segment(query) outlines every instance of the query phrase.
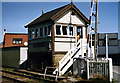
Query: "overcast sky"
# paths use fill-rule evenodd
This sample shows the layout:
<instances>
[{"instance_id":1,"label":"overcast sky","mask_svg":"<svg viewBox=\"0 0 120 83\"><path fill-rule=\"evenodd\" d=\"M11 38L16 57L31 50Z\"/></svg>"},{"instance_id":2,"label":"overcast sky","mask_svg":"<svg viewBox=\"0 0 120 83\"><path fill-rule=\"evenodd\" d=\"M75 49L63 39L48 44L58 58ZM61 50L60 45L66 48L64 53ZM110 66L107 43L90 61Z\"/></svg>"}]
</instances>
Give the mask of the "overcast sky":
<instances>
[{"instance_id":1,"label":"overcast sky","mask_svg":"<svg viewBox=\"0 0 120 83\"><path fill-rule=\"evenodd\" d=\"M20 33L27 33L27 29L23 27L27 24L33 20L37 17L41 15L42 11L43 8L45 13L49 11L60 7L70 3L71 2L2 2L2 29L6 29L7 31L7 32L11 33L15 33L19 32ZM118 32L118 2L99 2L98 11L98 22L99 20L98 28L98 32L103 33L114 33ZM74 3L81 12L88 18L89 18L90 12L90 2L74 2Z\"/></svg>"}]
</instances>

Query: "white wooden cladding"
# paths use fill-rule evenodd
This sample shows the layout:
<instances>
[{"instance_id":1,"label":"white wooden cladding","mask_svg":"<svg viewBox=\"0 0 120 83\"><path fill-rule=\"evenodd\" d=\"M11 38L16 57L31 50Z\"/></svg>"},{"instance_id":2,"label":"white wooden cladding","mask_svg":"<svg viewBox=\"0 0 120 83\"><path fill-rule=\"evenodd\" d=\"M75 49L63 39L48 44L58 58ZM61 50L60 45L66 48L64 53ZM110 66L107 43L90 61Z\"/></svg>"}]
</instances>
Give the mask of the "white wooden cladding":
<instances>
[{"instance_id":1,"label":"white wooden cladding","mask_svg":"<svg viewBox=\"0 0 120 83\"><path fill-rule=\"evenodd\" d=\"M70 23L70 16L71 16L71 23L74 24L85 25L85 23L81 18L80 19L78 15L69 15L71 14L72 11L70 9L69 11L65 13L62 17L57 20L56 22L61 23Z\"/></svg>"},{"instance_id":2,"label":"white wooden cladding","mask_svg":"<svg viewBox=\"0 0 120 83\"><path fill-rule=\"evenodd\" d=\"M68 43L64 42L66 43L62 42L55 42L55 51L60 51L58 52L63 51L67 51L75 45L75 43Z\"/></svg>"},{"instance_id":3,"label":"white wooden cladding","mask_svg":"<svg viewBox=\"0 0 120 83\"><path fill-rule=\"evenodd\" d=\"M76 41L76 39L74 38L55 38L55 41Z\"/></svg>"}]
</instances>

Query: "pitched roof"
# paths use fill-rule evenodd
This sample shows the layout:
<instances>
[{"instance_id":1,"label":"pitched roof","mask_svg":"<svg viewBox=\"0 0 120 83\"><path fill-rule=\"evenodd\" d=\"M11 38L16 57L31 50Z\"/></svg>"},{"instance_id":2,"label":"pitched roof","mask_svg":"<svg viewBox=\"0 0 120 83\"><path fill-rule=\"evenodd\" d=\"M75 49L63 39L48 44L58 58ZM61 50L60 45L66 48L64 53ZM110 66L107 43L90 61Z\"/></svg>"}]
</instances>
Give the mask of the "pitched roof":
<instances>
[{"instance_id":1,"label":"pitched roof","mask_svg":"<svg viewBox=\"0 0 120 83\"><path fill-rule=\"evenodd\" d=\"M72 3L68 4L59 8L53 10L45 13L40 16L24 27L27 28L29 26L42 22L49 20L55 21L54 20L56 19L69 9L72 8L76 10L79 16L83 18L83 20L87 23L89 23L89 20L81 13L83 12L80 12L78 8Z\"/></svg>"}]
</instances>

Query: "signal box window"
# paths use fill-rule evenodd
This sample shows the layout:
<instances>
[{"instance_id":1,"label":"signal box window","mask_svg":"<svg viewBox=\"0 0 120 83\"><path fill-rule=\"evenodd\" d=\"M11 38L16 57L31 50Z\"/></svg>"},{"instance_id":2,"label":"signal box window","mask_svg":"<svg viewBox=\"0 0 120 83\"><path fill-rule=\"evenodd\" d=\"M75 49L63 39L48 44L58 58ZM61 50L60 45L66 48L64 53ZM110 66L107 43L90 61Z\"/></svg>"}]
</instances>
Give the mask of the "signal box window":
<instances>
[{"instance_id":1,"label":"signal box window","mask_svg":"<svg viewBox=\"0 0 120 83\"><path fill-rule=\"evenodd\" d=\"M56 25L56 35L61 35L60 27L62 27L60 25Z\"/></svg>"},{"instance_id":2,"label":"signal box window","mask_svg":"<svg viewBox=\"0 0 120 83\"><path fill-rule=\"evenodd\" d=\"M44 27L44 36L47 36L47 27Z\"/></svg>"},{"instance_id":3,"label":"signal box window","mask_svg":"<svg viewBox=\"0 0 120 83\"><path fill-rule=\"evenodd\" d=\"M67 35L67 26L62 26L63 35Z\"/></svg>"},{"instance_id":4,"label":"signal box window","mask_svg":"<svg viewBox=\"0 0 120 83\"><path fill-rule=\"evenodd\" d=\"M69 27L69 32L70 36L73 36L73 27Z\"/></svg>"},{"instance_id":5,"label":"signal box window","mask_svg":"<svg viewBox=\"0 0 120 83\"><path fill-rule=\"evenodd\" d=\"M77 37L79 34L81 39L82 36L82 26L77 26Z\"/></svg>"},{"instance_id":6,"label":"signal box window","mask_svg":"<svg viewBox=\"0 0 120 83\"><path fill-rule=\"evenodd\" d=\"M32 30L32 38L34 38L34 30Z\"/></svg>"},{"instance_id":7,"label":"signal box window","mask_svg":"<svg viewBox=\"0 0 120 83\"><path fill-rule=\"evenodd\" d=\"M38 36L38 29L35 29L35 35L37 39Z\"/></svg>"},{"instance_id":8,"label":"signal box window","mask_svg":"<svg viewBox=\"0 0 120 83\"><path fill-rule=\"evenodd\" d=\"M43 36L43 28L40 28L40 36Z\"/></svg>"},{"instance_id":9,"label":"signal box window","mask_svg":"<svg viewBox=\"0 0 120 83\"><path fill-rule=\"evenodd\" d=\"M28 32L29 39L31 39L31 31Z\"/></svg>"},{"instance_id":10,"label":"signal box window","mask_svg":"<svg viewBox=\"0 0 120 83\"><path fill-rule=\"evenodd\" d=\"M51 26L48 26L48 36L52 35L51 34Z\"/></svg>"}]
</instances>

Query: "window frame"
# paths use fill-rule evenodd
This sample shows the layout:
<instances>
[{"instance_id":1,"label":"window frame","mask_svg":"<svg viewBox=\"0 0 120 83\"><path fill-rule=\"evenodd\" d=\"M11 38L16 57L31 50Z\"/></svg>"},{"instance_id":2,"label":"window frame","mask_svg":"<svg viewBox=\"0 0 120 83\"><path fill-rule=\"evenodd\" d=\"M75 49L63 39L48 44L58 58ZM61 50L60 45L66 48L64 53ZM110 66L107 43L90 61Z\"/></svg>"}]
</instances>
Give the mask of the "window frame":
<instances>
[{"instance_id":1,"label":"window frame","mask_svg":"<svg viewBox=\"0 0 120 83\"><path fill-rule=\"evenodd\" d=\"M32 30L31 31L31 35L32 35L31 39L34 39L35 37L35 33L34 29ZM33 35L33 33L34 33L34 34Z\"/></svg>"},{"instance_id":2,"label":"window frame","mask_svg":"<svg viewBox=\"0 0 120 83\"><path fill-rule=\"evenodd\" d=\"M70 37L74 37L75 32L74 31L74 26L72 25L70 25L70 27L73 27L73 35L70 35L69 33L69 25L67 24L56 24L54 25L55 29L55 36L60 36L67 37L65 36ZM56 25L57 25L61 26L60 29L61 35L57 35L56 32ZM62 26L68 26L67 27L67 35L63 35Z\"/></svg>"},{"instance_id":3,"label":"window frame","mask_svg":"<svg viewBox=\"0 0 120 83\"><path fill-rule=\"evenodd\" d=\"M61 26L62 30L62 35L65 36L69 35L68 34L68 26L67 25L63 25ZM64 34L63 30L63 26L67 28L66 29L67 34L65 35Z\"/></svg>"},{"instance_id":4,"label":"window frame","mask_svg":"<svg viewBox=\"0 0 120 83\"><path fill-rule=\"evenodd\" d=\"M56 25L55 26L55 35L57 36L61 36L62 35L61 31L61 26L62 25L58 24ZM60 33L61 35L57 35L56 32L56 26L60 26Z\"/></svg>"},{"instance_id":5,"label":"window frame","mask_svg":"<svg viewBox=\"0 0 120 83\"><path fill-rule=\"evenodd\" d=\"M11 43L15 45L15 44L19 45L17 44L22 44L22 38L13 38L13 42ZM15 40L15 43L12 43L14 42ZM18 42L21 41L21 43ZM16 43L17 42L19 43Z\"/></svg>"},{"instance_id":6,"label":"window frame","mask_svg":"<svg viewBox=\"0 0 120 83\"><path fill-rule=\"evenodd\" d=\"M32 31L28 31L28 39L32 39Z\"/></svg>"},{"instance_id":7,"label":"window frame","mask_svg":"<svg viewBox=\"0 0 120 83\"><path fill-rule=\"evenodd\" d=\"M47 30L48 26L44 26L44 31L43 29L44 33L44 37L47 37L48 35L48 28ZM45 32L46 29L46 34Z\"/></svg>"},{"instance_id":8,"label":"window frame","mask_svg":"<svg viewBox=\"0 0 120 83\"><path fill-rule=\"evenodd\" d=\"M71 24L71 26L68 26L69 28L69 36L75 36L74 35L74 28ZM70 29L70 27L72 27L73 31L72 35L70 35L71 34Z\"/></svg>"},{"instance_id":9,"label":"window frame","mask_svg":"<svg viewBox=\"0 0 120 83\"><path fill-rule=\"evenodd\" d=\"M82 33L83 26L76 26L77 32L76 34L78 35L78 28L82 30L81 31L80 34L81 32L80 37L81 39L83 34Z\"/></svg>"},{"instance_id":10,"label":"window frame","mask_svg":"<svg viewBox=\"0 0 120 83\"><path fill-rule=\"evenodd\" d=\"M35 29L35 35L34 33L36 39L37 38L38 38L39 31L37 30L39 29Z\"/></svg>"},{"instance_id":11,"label":"window frame","mask_svg":"<svg viewBox=\"0 0 120 83\"><path fill-rule=\"evenodd\" d=\"M43 30L44 32L43 27L41 27L40 30L39 35L40 33L40 37L43 37L44 35ZM41 33L41 28L42 30L42 36Z\"/></svg>"},{"instance_id":12,"label":"window frame","mask_svg":"<svg viewBox=\"0 0 120 83\"><path fill-rule=\"evenodd\" d=\"M49 25L47 26L47 31L48 33L47 32L48 36L51 36L51 33L52 33L52 25ZM49 30L50 30L50 33L49 33ZM50 28L50 29L49 29Z\"/></svg>"}]
</instances>

